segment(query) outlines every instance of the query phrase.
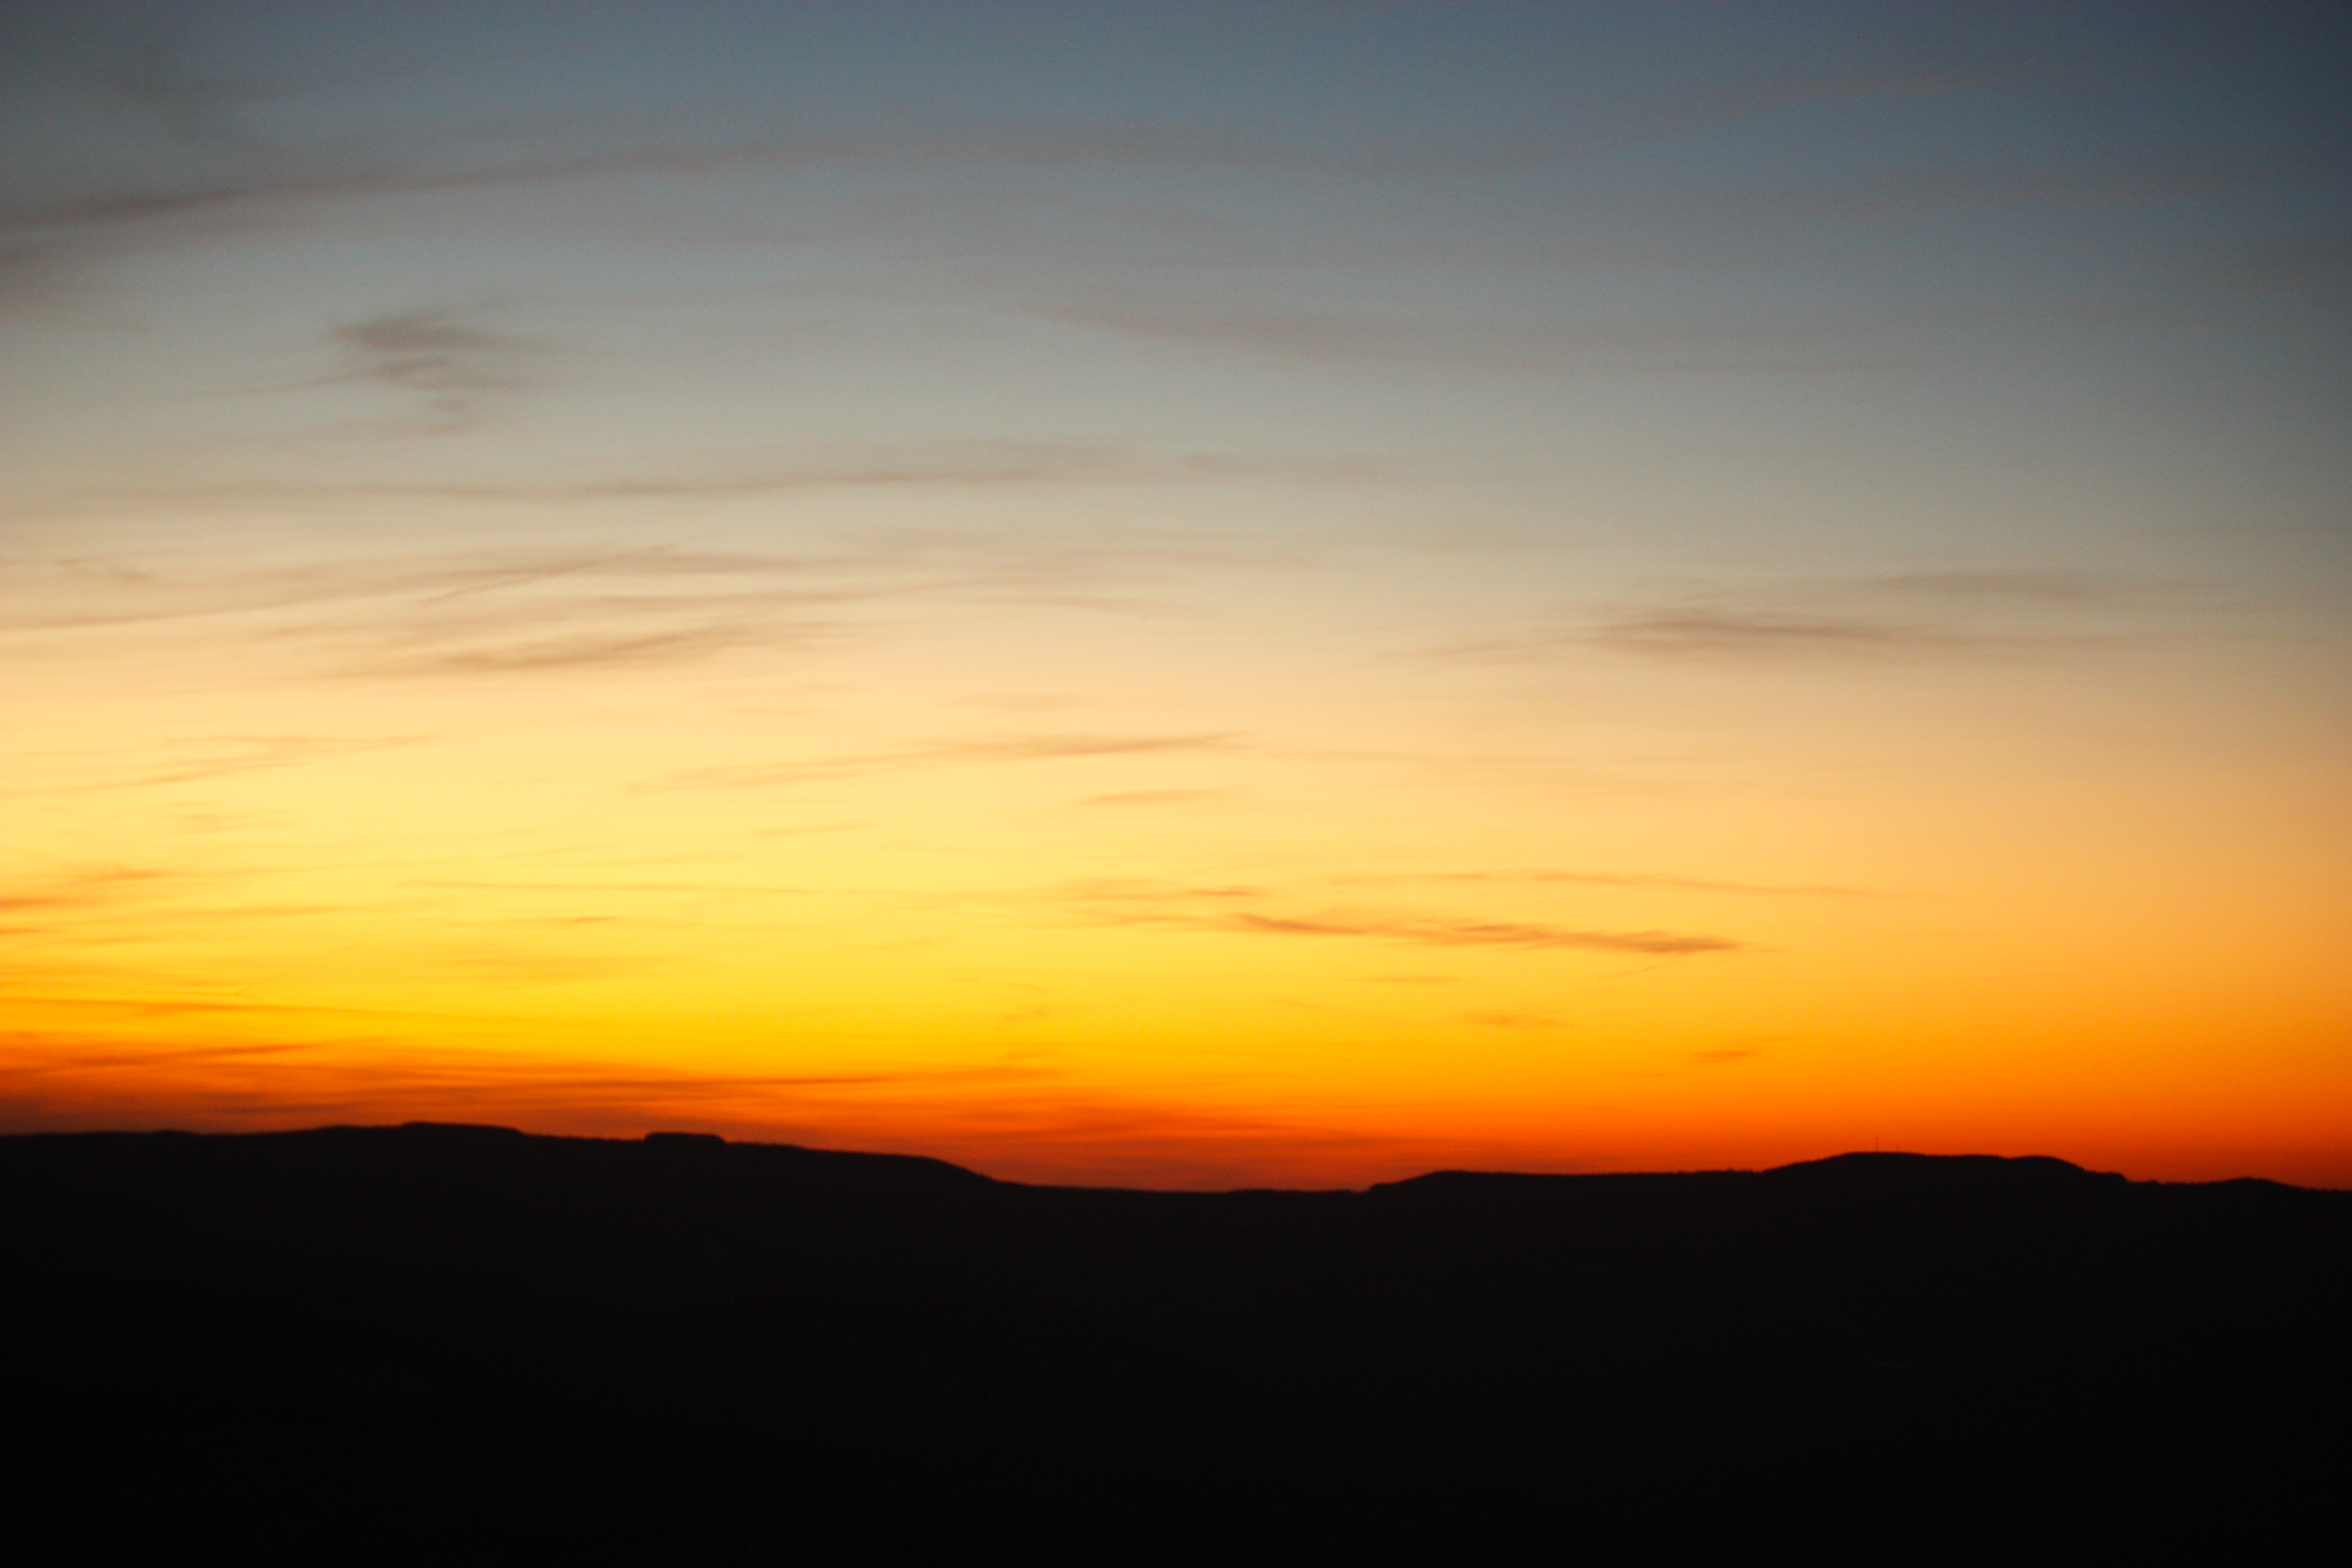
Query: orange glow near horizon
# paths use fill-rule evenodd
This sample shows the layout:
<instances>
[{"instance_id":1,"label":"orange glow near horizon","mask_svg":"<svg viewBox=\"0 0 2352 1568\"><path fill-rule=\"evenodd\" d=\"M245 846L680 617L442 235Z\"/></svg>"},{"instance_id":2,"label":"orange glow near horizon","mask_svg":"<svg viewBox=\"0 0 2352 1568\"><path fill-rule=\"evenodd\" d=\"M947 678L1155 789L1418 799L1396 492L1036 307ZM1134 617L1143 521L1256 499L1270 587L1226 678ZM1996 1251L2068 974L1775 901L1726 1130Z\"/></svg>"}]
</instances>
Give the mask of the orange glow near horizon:
<instances>
[{"instance_id":1,"label":"orange glow near horizon","mask_svg":"<svg viewBox=\"0 0 2352 1568\"><path fill-rule=\"evenodd\" d=\"M2049 1154L2137 1175L2352 1183L2352 401L2335 134L2345 100L2323 50L2230 18L1721 15L1646 6L1006 5L300 7L189 2L164 9L33 5L0 16L0 121L24 176L0 195L0 1128L254 1128L434 1119L623 1136L657 1128L934 1154L1008 1178L1174 1185L1356 1184L1446 1165L1569 1171L1756 1166L1873 1147Z\"/></svg>"},{"instance_id":2,"label":"orange glow near horizon","mask_svg":"<svg viewBox=\"0 0 2352 1568\"><path fill-rule=\"evenodd\" d=\"M1444 709L1400 691L1390 712L1287 720L1333 732L1275 748L1261 737L1285 719L1215 666L1157 677L1147 703L1085 686L1034 706L885 687L841 655L834 674L774 692L765 660L631 672L580 690L532 668L404 682L302 678L240 650L152 647L84 666L23 705L40 733L78 738L20 773L16 811L44 852L24 879L7 1061L14 1125L241 1128L431 1118L604 1135L690 1125L740 1137L929 1152L1011 1178L1183 1184L1359 1184L1442 1165L1579 1170L1756 1165L1871 1146L2056 1154L2148 1176L2260 1174L2344 1184L2343 990L2326 951L2338 881L2308 855L2327 807L2190 756L2117 797L2112 739L2086 747L2064 728L1921 736L1856 779L1803 712L1677 714L1691 672L1643 677L1656 755L1643 779L1508 754L1527 731L1449 750ZM1813 673L1874 719L1922 689L1916 669ZM1737 784L1675 756L1678 721L1739 755ZM1940 674L1957 707L1992 701L2014 671ZM2190 812L2210 815L2202 843L2158 837ZM1518 685L1550 674L1472 665L1468 678ZM982 678L1018 690L1059 672L1012 668ZM1128 631L1090 668L1134 662ZM1266 654L1261 679L1307 683Z\"/></svg>"}]
</instances>

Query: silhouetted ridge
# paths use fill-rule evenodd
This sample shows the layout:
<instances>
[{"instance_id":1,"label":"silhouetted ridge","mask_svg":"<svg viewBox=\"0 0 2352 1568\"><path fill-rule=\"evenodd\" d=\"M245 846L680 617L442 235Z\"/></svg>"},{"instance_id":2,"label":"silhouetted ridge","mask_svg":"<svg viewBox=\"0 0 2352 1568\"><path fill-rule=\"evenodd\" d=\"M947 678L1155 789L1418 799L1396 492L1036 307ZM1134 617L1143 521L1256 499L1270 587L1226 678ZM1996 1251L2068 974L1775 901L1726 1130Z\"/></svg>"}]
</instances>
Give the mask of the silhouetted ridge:
<instances>
[{"instance_id":1,"label":"silhouetted ridge","mask_svg":"<svg viewBox=\"0 0 2352 1568\"><path fill-rule=\"evenodd\" d=\"M1157 1193L1003 1184L938 1161L658 1133L625 1142L421 1123L243 1136L72 1134L0 1139L0 1286L5 1296L5 1386L32 1489L149 1545L312 1511L400 1521L418 1508L455 1528L574 1539L577 1550L751 1550L784 1531L838 1553L939 1551L930 1524L1086 1543L1098 1529L1207 1545L1275 1517L1290 1551L1318 1554L1336 1541L1476 1558L1535 1526L1584 1542L1916 1537L1937 1551L1984 1552L2048 1515L2168 1542L2293 1517L2335 1484L2327 1449L2308 1443L2352 1390L2352 1196L2258 1183L2137 1184L2053 1160L1857 1153L1759 1173L1573 1175L1442 1172L1357 1192Z\"/></svg>"},{"instance_id":2,"label":"silhouetted ridge","mask_svg":"<svg viewBox=\"0 0 2352 1568\"><path fill-rule=\"evenodd\" d=\"M389 1130L410 1138L430 1137L437 1139L465 1140L480 1139L513 1140L528 1136L516 1129L492 1124L454 1123L412 1121ZM386 1131L382 1128L339 1126L320 1131L340 1133L373 1133Z\"/></svg>"},{"instance_id":3,"label":"silhouetted ridge","mask_svg":"<svg viewBox=\"0 0 2352 1568\"><path fill-rule=\"evenodd\" d=\"M2033 1183L2063 1183L2071 1181L2123 1182L2127 1179L2113 1173L2097 1173L2052 1156L1935 1155L1894 1152L1850 1152L1770 1169L1761 1173L1777 1179L1864 1183L1888 1186L1990 1183L2008 1186Z\"/></svg>"}]
</instances>

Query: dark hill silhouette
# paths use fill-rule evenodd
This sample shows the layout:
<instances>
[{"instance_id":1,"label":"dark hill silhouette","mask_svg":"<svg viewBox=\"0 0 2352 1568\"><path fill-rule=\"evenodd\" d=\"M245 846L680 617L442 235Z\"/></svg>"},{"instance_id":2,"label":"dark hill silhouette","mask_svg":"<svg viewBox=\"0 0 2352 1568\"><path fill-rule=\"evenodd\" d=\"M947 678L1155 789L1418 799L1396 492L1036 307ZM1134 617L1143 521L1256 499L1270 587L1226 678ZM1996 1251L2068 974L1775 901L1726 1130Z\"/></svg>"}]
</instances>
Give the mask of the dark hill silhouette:
<instances>
[{"instance_id":1,"label":"dark hill silhouette","mask_svg":"<svg viewBox=\"0 0 2352 1568\"><path fill-rule=\"evenodd\" d=\"M1466 1562L1590 1550L1610 1561L1730 1542L1917 1559L2075 1555L2198 1540L2248 1559L2274 1533L2341 1514L2343 1401L2352 1391L2352 1195L2263 1183L2137 1184L2055 1161L1856 1154L1759 1173L1549 1177L1445 1172L1356 1192L1159 1193L1002 1184L939 1162L656 1134L640 1142L531 1137L502 1129L419 1125L257 1135L88 1134L0 1138L0 1263L15 1520L46 1513L120 1546L181 1551L194 1540L268 1540L326 1552L559 1544L575 1554L897 1560L996 1541L1066 1555L1311 1558L1385 1547Z\"/></svg>"}]
</instances>

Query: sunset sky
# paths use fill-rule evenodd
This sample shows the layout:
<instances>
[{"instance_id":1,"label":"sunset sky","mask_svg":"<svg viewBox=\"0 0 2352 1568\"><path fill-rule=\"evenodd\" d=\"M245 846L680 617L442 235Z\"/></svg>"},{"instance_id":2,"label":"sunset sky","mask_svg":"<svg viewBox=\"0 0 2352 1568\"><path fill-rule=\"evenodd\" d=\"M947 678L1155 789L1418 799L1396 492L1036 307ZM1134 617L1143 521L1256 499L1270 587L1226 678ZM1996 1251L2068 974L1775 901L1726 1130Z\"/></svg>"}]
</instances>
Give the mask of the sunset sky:
<instances>
[{"instance_id":1,"label":"sunset sky","mask_svg":"<svg viewBox=\"0 0 2352 1568\"><path fill-rule=\"evenodd\" d=\"M430 1118L614 1136L658 1129L939 1155L1007 1178L1159 1185L1357 1184L1446 1165L1565 1171L1755 1166L1868 1147L2054 1155L2139 1176L2352 1180L2352 13L2332 5L1341 3L305 4L15 4L0 25L9 172L0 215L6 1001L0 1003L0 1128L263 1128Z\"/></svg>"}]
</instances>

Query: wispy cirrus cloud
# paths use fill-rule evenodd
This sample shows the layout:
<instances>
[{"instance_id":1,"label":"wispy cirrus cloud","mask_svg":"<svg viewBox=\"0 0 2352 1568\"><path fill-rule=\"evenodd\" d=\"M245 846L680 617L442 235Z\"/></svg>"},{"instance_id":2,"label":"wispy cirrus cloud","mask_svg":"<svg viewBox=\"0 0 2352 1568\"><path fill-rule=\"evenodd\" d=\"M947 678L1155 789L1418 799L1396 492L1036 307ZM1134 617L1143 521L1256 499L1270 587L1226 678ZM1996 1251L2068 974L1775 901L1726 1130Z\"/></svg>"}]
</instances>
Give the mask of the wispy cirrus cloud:
<instances>
[{"instance_id":1,"label":"wispy cirrus cloud","mask_svg":"<svg viewBox=\"0 0 2352 1568\"><path fill-rule=\"evenodd\" d=\"M2117 646L2174 623L2185 613L2213 608L2215 596L2200 586L2074 572L1955 570L1806 580L1688 592L1651 604L1597 607L1546 630L1433 649L1448 658L1528 658L1592 650L1696 661L1874 661L1969 657L2039 657Z\"/></svg>"},{"instance_id":2,"label":"wispy cirrus cloud","mask_svg":"<svg viewBox=\"0 0 2352 1568\"><path fill-rule=\"evenodd\" d=\"M1278 1117L1137 1096L1091 1083L1050 1058L948 1064L870 1060L817 1072L750 1072L557 1058L488 1047L441 1048L394 1034L338 1032L323 1009L318 1027L288 1038L150 1037L94 1022L83 1027L0 1033L0 1123L16 1131L152 1126L228 1131L426 1120L509 1126L547 1133L635 1137L650 1129L718 1130L737 1140L927 1153L1015 1180L1206 1187L1396 1176L1461 1156L1423 1141L1291 1123Z\"/></svg>"},{"instance_id":3,"label":"wispy cirrus cloud","mask_svg":"<svg viewBox=\"0 0 2352 1568\"><path fill-rule=\"evenodd\" d=\"M978 118L931 111L896 115L887 128L770 124L730 134L647 139L631 123L607 115L572 125L574 136L604 143L551 153L495 153L502 127L488 123L389 149L262 138L235 114L274 90L209 73L190 49L158 36L79 54L113 62L104 70L77 70L86 89L142 105L167 140L228 144L249 154L245 165L167 177L163 168L116 168L110 181L21 207L15 221L57 226L113 225L239 205L347 199L370 195L509 187L632 176L679 178L765 166L856 163L961 165L1003 163L1038 167L1290 174L1360 179L1458 176L1531 168L1807 106L1865 100L1933 97L1985 86L2001 73L1981 68L1927 68L1771 79L1625 102L1594 100L1576 120L1541 132L1438 145L1370 138L1331 142L1292 135L1250 134L1185 121L1088 117Z\"/></svg>"},{"instance_id":4,"label":"wispy cirrus cloud","mask_svg":"<svg viewBox=\"0 0 2352 1568\"><path fill-rule=\"evenodd\" d=\"M427 606L566 579L708 577L823 574L828 562L674 551L655 547L639 550L564 548L346 559L187 572L112 559L71 557L15 563L11 594L37 605L12 618L18 630L66 630L294 609L312 609L373 600L410 600Z\"/></svg>"},{"instance_id":5,"label":"wispy cirrus cloud","mask_svg":"<svg viewBox=\"0 0 2352 1568\"><path fill-rule=\"evenodd\" d=\"M2066 606L2126 606L2179 595L2179 585L2089 572L2039 569L1919 571L1838 580L1823 586L1833 592L1875 593L1941 599L2023 603Z\"/></svg>"},{"instance_id":6,"label":"wispy cirrus cloud","mask_svg":"<svg viewBox=\"0 0 2352 1568\"><path fill-rule=\"evenodd\" d=\"M880 607L924 605L1044 605L1096 615L1164 616L1171 605L1122 588L1243 565L1264 567L1279 560L1262 548L1210 538L1034 538L985 534L968 538L867 535L795 551L726 551L688 542L635 547L547 546L298 562L204 570L99 557L10 563L7 597L19 605L10 637L19 648L78 647L80 635L147 626L161 635L235 636L248 651L299 650L309 678L506 676L549 670L672 666L754 648L798 650L851 633Z\"/></svg>"},{"instance_id":7,"label":"wispy cirrus cloud","mask_svg":"<svg viewBox=\"0 0 2352 1568\"><path fill-rule=\"evenodd\" d=\"M1695 607L1640 612L1605 620L1591 628L1590 639L1599 646L1622 651L1658 656L1864 657L1947 652L1987 647L1992 639L1953 627L1852 616L1806 615L1758 610Z\"/></svg>"},{"instance_id":8,"label":"wispy cirrus cloud","mask_svg":"<svg viewBox=\"0 0 2352 1568\"><path fill-rule=\"evenodd\" d=\"M976 167L1034 172L1064 182L1098 169L1126 176L1360 183L1456 179L1542 170L1650 142L1838 103L1937 99L1978 89L2015 71L2008 63L1931 52L1828 74L1795 73L1638 92L1580 91L1528 123L1402 136L1383 123L1341 136L1266 127L1245 132L1199 117L950 113L914 101L857 119L779 122L772 98L735 104L698 77L655 89L692 97L697 113L633 118L593 98L599 78L573 81L558 67L541 82L545 128L481 107L472 118L450 114L432 54L326 68L310 53L293 78L266 81L241 73L247 57L215 17L137 10L90 18L87 7L34 6L37 23L12 29L8 49L43 86L45 116L109 132L79 138L85 155L45 170L0 205L0 249L15 254L19 277L58 276L92 257L322 222L353 204L642 182L676 185L809 169L906 170L953 179ZM363 136L334 115L251 112L271 101L349 85L358 74L405 78L436 111L392 132L379 121ZM658 47L630 62L641 78L692 67ZM502 25L491 47L516 48L514 29ZM577 46L567 34L538 58ZM695 18L680 17L681 39L698 33Z\"/></svg>"},{"instance_id":9,"label":"wispy cirrus cloud","mask_svg":"<svg viewBox=\"0 0 2352 1568\"><path fill-rule=\"evenodd\" d=\"M699 659L720 651L774 640L753 626L717 625L642 633L603 633L588 631L459 647L446 647L404 653L384 651L345 666L344 673L367 676L462 675L627 668L670 665Z\"/></svg>"},{"instance_id":10,"label":"wispy cirrus cloud","mask_svg":"<svg viewBox=\"0 0 2352 1568\"><path fill-rule=\"evenodd\" d=\"M1565 884L1642 890L1660 890L1791 897L1864 898L1885 896L1873 889L1825 884L1740 882L1659 873L1627 873L1558 870L1349 874L1330 879L1335 885L1438 884Z\"/></svg>"},{"instance_id":11,"label":"wispy cirrus cloud","mask_svg":"<svg viewBox=\"0 0 2352 1568\"><path fill-rule=\"evenodd\" d=\"M1192 805L1213 800L1230 797L1230 792L1212 789L1159 789L1115 792L1086 797L1076 804L1087 806L1133 807Z\"/></svg>"},{"instance_id":12,"label":"wispy cirrus cloud","mask_svg":"<svg viewBox=\"0 0 2352 1568\"><path fill-rule=\"evenodd\" d=\"M1065 901L1091 920L1105 924L1154 926L1280 937L1348 938L1429 947L1591 951L1672 957L1746 950L1748 943L1717 935L1656 930L1610 931L1528 921L1486 919L1411 910L1319 907L1295 895L1283 896L1249 885L1182 888L1142 883L1096 882L1068 890Z\"/></svg>"},{"instance_id":13,"label":"wispy cirrus cloud","mask_svg":"<svg viewBox=\"0 0 2352 1568\"><path fill-rule=\"evenodd\" d=\"M12 918L23 913L45 916L114 904L143 885L170 878L172 874L153 868L103 866L70 868L31 879L12 886L0 884L0 918Z\"/></svg>"},{"instance_id":14,"label":"wispy cirrus cloud","mask_svg":"<svg viewBox=\"0 0 2352 1568\"><path fill-rule=\"evenodd\" d=\"M786 763L695 769L670 776L662 787L764 787L942 767L1173 752L1222 752L1241 749L1242 738L1233 733L1132 734L1088 733L993 735L959 738L889 751L856 753Z\"/></svg>"},{"instance_id":15,"label":"wispy cirrus cloud","mask_svg":"<svg viewBox=\"0 0 2352 1568\"><path fill-rule=\"evenodd\" d=\"M1625 374L1728 373L1843 374L1897 369L1905 362L1881 354L1856 354L1852 325L1826 324L1811 329L1783 324L1654 322L1633 328L1555 326L1527 321L1454 321L1328 309L1132 297L1034 306L1030 312L1045 319L1119 334L1277 358L1328 363L1375 362L1416 363L1466 370Z\"/></svg>"},{"instance_id":16,"label":"wispy cirrus cloud","mask_svg":"<svg viewBox=\"0 0 2352 1568\"><path fill-rule=\"evenodd\" d=\"M15 1131L88 1124L81 1116L104 1116L103 1126L135 1122L151 1102L166 1125L298 1125L329 1118L380 1122L409 1116L509 1118L543 1126L586 1112L657 1120L689 1106L724 1123L756 1107L776 1116L815 1111L808 1094L968 1090L975 1086L1031 1084L1055 1074L1050 1067L1022 1062L919 1067L877 1061L823 1073L753 1073L652 1069L584 1061L567 1062L488 1048L438 1048L394 1035L309 1034L291 1039L153 1038L96 1027L0 1034L0 1120ZM334 1015L343 1008L272 1010Z\"/></svg>"},{"instance_id":17,"label":"wispy cirrus cloud","mask_svg":"<svg viewBox=\"0 0 2352 1568\"><path fill-rule=\"evenodd\" d=\"M180 1015L363 1016L415 1018L434 1016L414 1009L257 1001L243 997L143 995L134 993L118 995L39 994L27 998L31 1011L44 1014L58 1012L70 1016L84 1014L139 1018L163 1017Z\"/></svg>"},{"instance_id":18,"label":"wispy cirrus cloud","mask_svg":"<svg viewBox=\"0 0 2352 1568\"><path fill-rule=\"evenodd\" d=\"M361 737L307 734L215 736L167 740L134 749L102 749L51 753L45 760L45 782L14 786L5 792L11 795L75 794L91 791L125 791L164 787L266 770L282 769L336 760L346 756L422 743L430 737L420 735Z\"/></svg>"},{"instance_id":19,"label":"wispy cirrus cloud","mask_svg":"<svg viewBox=\"0 0 2352 1568\"><path fill-rule=\"evenodd\" d=\"M996 163L1181 171L1208 169L1370 177L1486 171L1528 166L1557 155L1541 145L1491 148L1437 154L1370 149L1332 152L1193 126L1085 120L976 123L934 115L929 122L886 132L801 128L704 141L639 142L557 153L482 157L491 126L416 145L405 154L358 154L347 149L272 147L268 157L229 174L173 182L119 174L113 189L96 187L0 213L0 229L87 229L163 220L241 207L345 201L373 196L461 192L632 177L684 178L749 169L864 163L961 165Z\"/></svg>"},{"instance_id":20,"label":"wispy cirrus cloud","mask_svg":"<svg viewBox=\"0 0 2352 1568\"><path fill-rule=\"evenodd\" d=\"M149 1037L103 1026L0 1033L0 1124L14 1131L166 1127L221 1131L426 1120L515 1127L541 1133L635 1138L649 1130L716 1130L735 1140L927 1154L1008 1180L1185 1188L1362 1184L1450 1164L1559 1167L1557 1150L1478 1151L1429 1137L1328 1126L1099 1085L1050 1058L943 1064L871 1060L821 1072L747 1072L551 1058L542 1053L437 1047L392 1033L341 1033L327 1023L291 1038Z\"/></svg>"},{"instance_id":21,"label":"wispy cirrus cloud","mask_svg":"<svg viewBox=\"0 0 2352 1568\"><path fill-rule=\"evenodd\" d=\"M18 510L26 517L210 512L383 502L441 501L530 507L574 507L586 503L715 500L807 491L911 489L981 489L1043 486L1366 485L1411 477L1410 466L1394 458L1305 453L1225 451L1157 452L1115 443L1001 439L818 447L780 462L772 447L744 455L710 454L631 472L551 477L454 474L377 473L323 482L262 475L89 485L46 505L27 500Z\"/></svg>"},{"instance_id":22,"label":"wispy cirrus cloud","mask_svg":"<svg viewBox=\"0 0 2352 1568\"><path fill-rule=\"evenodd\" d=\"M1517 1012L1475 1012L1460 1015L1464 1021L1492 1028L1517 1031L1545 1031L1563 1026L1566 1021L1551 1015Z\"/></svg>"},{"instance_id":23,"label":"wispy cirrus cloud","mask_svg":"<svg viewBox=\"0 0 2352 1568\"><path fill-rule=\"evenodd\" d=\"M1433 917L1336 914L1300 918L1237 911L1213 922L1221 929L1279 935L1360 937L1444 947L1467 946L1578 949L1661 955L1681 955L1737 950L1745 944L1724 937L1659 931L1617 931L1577 930L1537 923Z\"/></svg>"},{"instance_id":24,"label":"wispy cirrus cloud","mask_svg":"<svg viewBox=\"0 0 2352 1568\"><path fill-rule=\"evenodd\" d=\"M2266 181L2268 171L2234 164L2221 158L2192 156L2145 161L2125 166L2092 166L2062 170L1989 166L1965 172L1855 180L1839 184L1786 184L1713 193L1704 207L1694 202L1683 219L1695 224L1772 218L1802 222L1887 219L1991 206L2091 205L2209 198L2238 195Z\"/></svg>"}]
</instances>

